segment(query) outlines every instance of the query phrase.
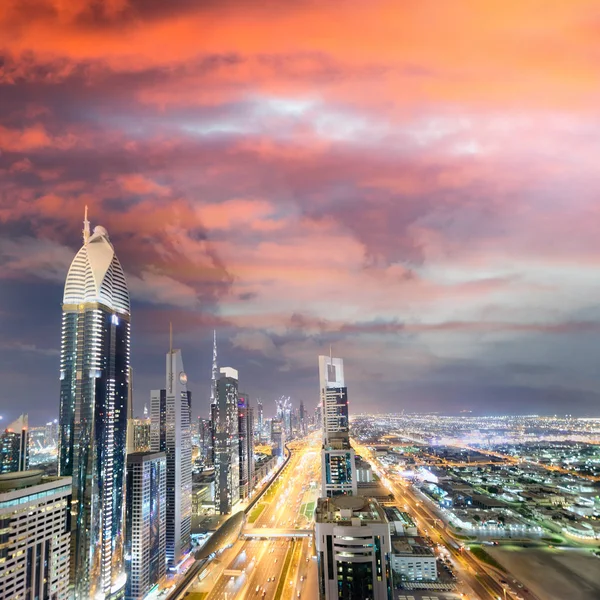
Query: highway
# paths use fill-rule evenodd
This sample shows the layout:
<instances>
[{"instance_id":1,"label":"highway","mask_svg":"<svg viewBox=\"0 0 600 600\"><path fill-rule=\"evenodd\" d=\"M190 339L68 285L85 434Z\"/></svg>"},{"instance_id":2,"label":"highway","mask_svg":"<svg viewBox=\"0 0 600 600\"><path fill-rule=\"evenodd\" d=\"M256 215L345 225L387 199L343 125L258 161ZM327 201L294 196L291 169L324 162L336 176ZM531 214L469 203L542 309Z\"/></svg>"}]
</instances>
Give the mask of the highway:
<instances>
[{"instance_id":1,"label":"highway","mask_svg":"<svg viewBox=\"0 0 600 600\"><path fill-rule=\"evenodd\" d=\"M441 521L439 516L433 512L424 499L419 497L408 484L398 482L394 474L385 472L385 482L394 494L398 503L403 504L414 517L419 528L429 536L434 543L445 546L459 568L459 573L466 583L479 598L487 600L512 599L517 597L510 593L489 574L469 552L456 549L456 540L444 529L435 525ZM357 453L380 470L383 470L371 450L367 447L353 440L353 445Z\"/></svg>"},{"instance_id":2,"label":"highway","mask_svg":"<svg viewBox=\"0 0 600 600\"><path fill-rule=\"evenodd\" d=\"M208 574L189 588L189 599L202 598L209 600L233 600L237 598L256 598L289 600L300 597L310 599L316 597L318 588L316 562L312 556L313 550L313 538L301 538L295 541L286 538L270 539L251 538L238 541L207 568ZM319 493L320 473L320 436L315 434L304 440L288 444L292 454L288 464L249 514L246 530L258 533L263 529L269 532L296 529L304 530L312 528L314 508Z\"/></svg>"}]
</instances>

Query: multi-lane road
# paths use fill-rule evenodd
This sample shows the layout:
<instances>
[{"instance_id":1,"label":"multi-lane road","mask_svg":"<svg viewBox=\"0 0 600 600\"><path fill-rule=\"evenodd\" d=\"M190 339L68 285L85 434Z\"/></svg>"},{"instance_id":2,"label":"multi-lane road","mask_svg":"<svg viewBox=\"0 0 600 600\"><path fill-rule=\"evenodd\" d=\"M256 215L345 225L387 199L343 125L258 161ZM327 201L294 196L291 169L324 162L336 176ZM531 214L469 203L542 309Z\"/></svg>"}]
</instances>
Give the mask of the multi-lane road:
<instances>
[{"instance_id":1,"label":"multi-lane road","mask_svg":"<svg viewBox=\"0 0 600 600\"><path fill-rule=\"evenodd\" d=\"M253 532L255 537L241 540L223 553L206 568L201 581L196 581L189 589L189 599L202 598L209 600L230 600L246 598L256 598L290 600L294 598L314 598L317 594L317 571L313 553L313 537L293 539L287 538L256 539L256 534L296 529L304 530L312 528L314 509L319 490L320 470L320 441L318 436L314 435L305 440L290 443L291 458L276 480L248 516L247 530Z\"/></svg>"},{"instance_id":2,"label":"multi-lane road","mask_svg":"<svg viewBox=\"0 0 600 600\"><path fill-rule=\"evenodd\" d=\"M385 477L386 483L395 496L398 502L405 505L410 513L415 517L419 528L429 536L434 543L443 545L447 548L459 570L459 575L476 596L484 600L511 599L516 598L502 586L494 577L489 574L469 552L456 548L457 544L455 539L444 528L437 525L442 521L429 507L426 500L419 497L411 487L398 481L395 475L386 472ZM353 445L358 454L373 464L377 463L376 458L368 447L360 444L353 440Z\"/></svg>"}]
</instances>

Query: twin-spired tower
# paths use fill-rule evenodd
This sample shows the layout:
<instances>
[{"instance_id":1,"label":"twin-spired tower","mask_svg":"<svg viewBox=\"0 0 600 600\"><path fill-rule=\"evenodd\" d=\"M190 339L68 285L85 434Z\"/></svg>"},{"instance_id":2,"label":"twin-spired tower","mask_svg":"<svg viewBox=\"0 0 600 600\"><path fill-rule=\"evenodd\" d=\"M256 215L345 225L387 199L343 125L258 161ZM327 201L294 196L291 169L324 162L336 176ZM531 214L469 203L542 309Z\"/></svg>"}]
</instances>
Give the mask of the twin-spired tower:
<instances>
[{"instance_id":1,"label":"twin-spired tower","mask_svg":"<svg viewBox=\"0 0 600 600\"><path fill-rule=\"evenodd\" d=\"M91 233L86 209L83 233L83 245L72 262L66 280L62 308L60 390L59 475L73 477L71 516L72 540L71 563L71 582L76 600L121 598L126 579L124 567L124 506L127 417L130 364L130 299L124 273L105 228L97 225Z\"/></svg>"}]
</instances>

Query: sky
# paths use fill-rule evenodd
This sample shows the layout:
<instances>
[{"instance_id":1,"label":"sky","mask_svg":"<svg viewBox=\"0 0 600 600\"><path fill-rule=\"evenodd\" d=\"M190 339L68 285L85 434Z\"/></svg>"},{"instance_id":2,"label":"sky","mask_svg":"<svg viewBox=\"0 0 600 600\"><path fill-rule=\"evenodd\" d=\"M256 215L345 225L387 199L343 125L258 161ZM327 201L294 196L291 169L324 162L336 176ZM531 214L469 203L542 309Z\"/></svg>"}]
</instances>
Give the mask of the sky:
<instances>
[{"instance_id":1,"label":"sky","mask_svg":"<svg viewBox=\"0 0 600 600\"><path fill-rule=\"evenodd\" d=\"M60 319L63 285L69 265L79 246L85 204L92 224L106 227L127 275L132 299L132 348L136 413L148 402L150 389L162 387L170 321L188 373L195 415L208 416L213 328L217 330L221 365L239 369L240 387L272 412L275 398L284 394L312 409L318 402L317 356L330 351L344 359L351 411L417 411L599 415L600 273L600 36L600 6L597 0L337 0L255 1L202 0L4 0L0 5L0 413L7 419L29 410L32 425L58 416Z\"/></svg>"}]
</instances>

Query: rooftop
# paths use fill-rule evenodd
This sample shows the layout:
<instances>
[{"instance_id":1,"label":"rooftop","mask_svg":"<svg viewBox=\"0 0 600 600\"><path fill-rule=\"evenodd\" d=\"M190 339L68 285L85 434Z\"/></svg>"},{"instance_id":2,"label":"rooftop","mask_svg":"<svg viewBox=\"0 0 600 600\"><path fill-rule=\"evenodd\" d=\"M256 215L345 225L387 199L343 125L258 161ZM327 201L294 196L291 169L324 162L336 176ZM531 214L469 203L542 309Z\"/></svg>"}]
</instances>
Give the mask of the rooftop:
<instances>
[{"instance_id":1,"label":"rooftop","mask_svg":"<svg viewBox=\"0 0 600 600\"><path fill-rule=\"evenodd\" d=\"M316 510L316 522L327 523L337 523L351 526L366 523L386 523L387 521L384 510L374 498L369 498L361 496L357 496L342 495L329 498L319 498Z\"/></svg>"}]
</instances>

